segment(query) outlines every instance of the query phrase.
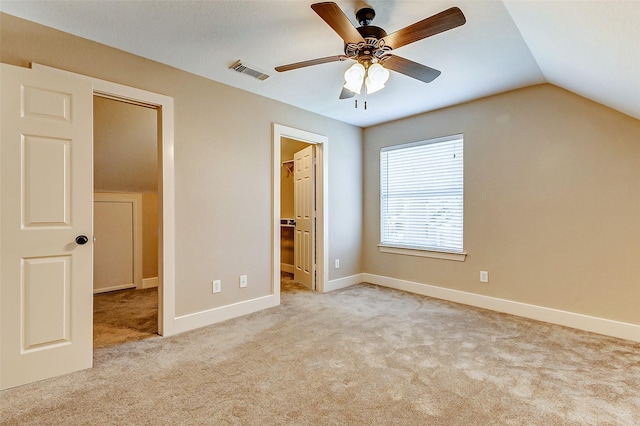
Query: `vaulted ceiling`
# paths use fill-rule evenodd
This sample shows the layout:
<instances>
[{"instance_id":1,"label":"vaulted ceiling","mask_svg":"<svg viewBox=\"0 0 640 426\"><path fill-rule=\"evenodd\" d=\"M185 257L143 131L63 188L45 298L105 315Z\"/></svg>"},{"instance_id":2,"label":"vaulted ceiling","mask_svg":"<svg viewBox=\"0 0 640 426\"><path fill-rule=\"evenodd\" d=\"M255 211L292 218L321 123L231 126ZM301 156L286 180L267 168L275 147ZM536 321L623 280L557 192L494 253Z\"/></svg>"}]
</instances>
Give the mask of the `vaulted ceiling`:
<instances>
[{"instance_id":1,"label":"vaulted ceiling","mask_svg":"<svg viewBox=\"0 0 640 426\"><path fill-rule=\"evenodd\" d=\"M353 100L338 100L344 73L351 62L335 62L279 73L273 67L285 64L343 53L343 41L309 6L314 2L301 0L217 1L1 1L2 11L194 73L204 77L352 124L364 127L531 85L548 82L640 119L640 0L595 0L555 1L504 0L416 1L402 0L336 1L356 27L355 11L367 4L375 9L376 17L372 24L383 28L390 33L453 6L460 7L467 19L465 25L397 49L393 53L442 71L441 77L427 84L393 72L385 88L367 97L367 111L363 107L363 94L356 109ZM269 74L264 82L228 69L238 59Z\"/></svg>"}]
</instances>

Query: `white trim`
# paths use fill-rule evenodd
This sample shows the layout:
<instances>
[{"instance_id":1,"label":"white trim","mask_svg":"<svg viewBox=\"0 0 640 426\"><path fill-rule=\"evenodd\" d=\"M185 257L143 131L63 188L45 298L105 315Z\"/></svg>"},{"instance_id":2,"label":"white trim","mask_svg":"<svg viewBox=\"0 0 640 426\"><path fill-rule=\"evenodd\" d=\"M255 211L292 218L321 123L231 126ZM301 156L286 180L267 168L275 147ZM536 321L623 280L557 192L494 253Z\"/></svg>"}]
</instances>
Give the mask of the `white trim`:
<instances>
[{"instance_id":1,"label":"white trim","mask_svg":"<svg viewBox=\"0 0 640 426\"><path fill-rule=\"evenodd\" d=\"M136 289L136 286L133 284L123 284L125 285L121 285L103 288L96 290L94 288L93 293L94 295L104 293L115 291L130 289Z\"/></svg>"},{"instance_id":2,"label":"white trim","mask_svg":"<svg viewBox=\"0 0 640 426\"><path fill-rule=\"evenodd\" d=\"M136 193L122 193L94 192L94 203L105 202L131 203L133 212L133 264L133 284L138 288L142 288L142 236L142 194Z\"/></svg>"},{"instance_id":3,"label":"white trim","mask_svg":"<svg viewBox=\"0 0 640 426\"><path fill-rule=\"evenodd\" d=\"M154 288L158 287L158 281L159 283L158 277L153 277L151 278L143 278L142 281L142 289Z\"/></svg>"},{"instance_id":4,"label":"white trim","mask_svg":"<svg viewBox=\"0 0 640 426\"><path fill-rule=\"evenodd\" d=\"M206 326L230 319L242 316L262 310L274 307L279 305L279 297L271 295L244 301L191 314L176 317L175 322L175 332L179 333Z\"/></svg>"},{"instance_id":5,"label":"white trim","mask_svg":"<svg viewBox=\"0 0 640 426\"><path fill-rule=\"evenodd\" d=\"M544 307L456 290L366 273L363 273L363 281L369 283L454 302L473 306L536 320L619 338L640 342L640 325L622 322Z\"/></svg>"},{"instance_id":6,"label":"white trim","mask_svg":"<svg viewBox=\"0 0 640 426\"><path fill-rule=\"evenodd\" d=\"M378 244L379 251L383 253L387 253L405 255L423 257L456 261L463 261L466 259L467 253L461 253L445 252L420 249L413 249L401 247L396 247L382 244Z\"/></svg>"},{"instance_id":7,"label":"white trim","mask_svg":"<svg viewBox=\"0 0 640 426\"><path fill-rule=\"evenodd\" d=\"M332 280L328 282L324 289L324 292L328 292L348 287L353 285L360 284L364 282L363 278L363 274L357 274L345 277L337 279Z\"/></svg>"},{"instance_id":8,"label":"white trim","mask_svg":"<svg viewBox=\"0 0 640 426\"><path fill-rule=\"evenodd\" d=\"M295 265L288 264L284 263L281 263L280 266L280 270L281 272L285 272L293 274L295 273Z\"/></svg>"},{"instance_id":9,"label":"white trim","mask_svg":"<svg viewBox=\"0 0 640 426\"><path fill-rule=\"evenodd\" d=\"M280 298L280 266L281 262L280 249L281 242L280 233L280 190L281 156L281 138L284 137L316 145L316 158L318 167L316 169L316 192L318 200L316 222L316 288L317 292L323 292L328 282L328 227L328 157L328 137L274 123L273 128L272 158L273 162L272 185L272 293Z\"/></svg>"},{"instance_id":10,"label":"white trim","mask_svg":"<svg viewBox=\"0 0 640 426\"><path fill-rule=\"evenodd\" d=\"M92 82L94 94L156 108L159 116L158 137L161 140L159 154L160 173L158 193L160 200L158 246L159 244L159 295L158 318L158 333L164 336L175 335L175 220L174 205L175 201L174 190L174 103L171 97L71 72L33 63L31 68L51 72L57 72Z\"/></svg>"}]
</instances>

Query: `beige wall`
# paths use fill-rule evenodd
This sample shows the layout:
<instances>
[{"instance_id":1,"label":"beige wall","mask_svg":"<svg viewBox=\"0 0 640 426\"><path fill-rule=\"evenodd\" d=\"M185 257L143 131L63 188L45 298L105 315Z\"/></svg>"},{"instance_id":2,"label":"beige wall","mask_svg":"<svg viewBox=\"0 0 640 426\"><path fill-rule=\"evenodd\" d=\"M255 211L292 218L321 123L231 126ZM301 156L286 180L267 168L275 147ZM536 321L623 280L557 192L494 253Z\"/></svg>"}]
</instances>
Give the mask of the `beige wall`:
<instances>
[{"instance_id":1,"label":"beige wall","mask_svg":"<svg viewBox=\"0 0 640 426\"><path fill-rule=\"evenodd\" d=\"M176 315L184 315L271 294L271 240L272 124L277 123L328 136L329 188L329 258L341 257L341 270L330 269L330 280L361 272L362 188L362 133L358 128L261 97L133 55L3 14L0 18L0 60L5 63L25 66L32 61L174 97L175 124ZM222 279L222 293L214 295L210 292L212 279ZM238 289L238 276L248 274L249 288ZM213 55L210 66L221 66ZM353 164L354 168L344 168L345 163Z\"/></svg>"},{"instance_id":2,"label":"beige wall","mask_svg":"<svg viewBox=\"0 0 640 426\"><path fill-rule=\"evenodd\" d=\"M143 257L143 278L151 278L158 277L158 195L155 193L146 193L142 195L142 221Z\"/></svg>"},{"instance_id":3,"label":"beige wall","mask_svg":"<svg viewBox=\"0 0 640 426\"><path fill-rule=\"evenodd\" d=\"M640 325L640 121L551 85L540 85L366 129L364 153L365 198L364 272L626 322ZM468 255L465 262L459 262L380 253L377 247L379 240L379 151L380 147L464 132L465 166L465 220L464 245ZM479 270L488 270L490 281L487 285L479 282Z\"/></svg>"},{"instance_id":4,"label":"beige wall","mask_svg":"<svg viewBox=\"0 0 640 426\"><path fill-rule=\"evenodd\" d=\"M158 172L158 163L157 110L99 97L94 95L94 187L95 191L122 192L153 193L157 192Z\"/></svg>"}]
</instances>

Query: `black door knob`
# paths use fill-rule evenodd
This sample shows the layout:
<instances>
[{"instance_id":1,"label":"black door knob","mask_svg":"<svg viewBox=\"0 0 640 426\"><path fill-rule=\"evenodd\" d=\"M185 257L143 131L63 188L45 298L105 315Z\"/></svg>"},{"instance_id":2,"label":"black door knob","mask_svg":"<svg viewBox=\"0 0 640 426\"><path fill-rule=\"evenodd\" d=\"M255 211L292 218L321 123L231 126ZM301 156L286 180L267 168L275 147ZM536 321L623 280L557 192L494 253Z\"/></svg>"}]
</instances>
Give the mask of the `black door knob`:
<instances>
[{"instance_id":1,"label":"black door knob","mask_svg":"<svg viewBox=\"0 0 640 426\"><path fill-rule=\"evenodd\" d=\"M75 240L77 244L82 245L86 244L89 240L87 236L83 235L78 235Z\"/></svg>"}]
</instances>

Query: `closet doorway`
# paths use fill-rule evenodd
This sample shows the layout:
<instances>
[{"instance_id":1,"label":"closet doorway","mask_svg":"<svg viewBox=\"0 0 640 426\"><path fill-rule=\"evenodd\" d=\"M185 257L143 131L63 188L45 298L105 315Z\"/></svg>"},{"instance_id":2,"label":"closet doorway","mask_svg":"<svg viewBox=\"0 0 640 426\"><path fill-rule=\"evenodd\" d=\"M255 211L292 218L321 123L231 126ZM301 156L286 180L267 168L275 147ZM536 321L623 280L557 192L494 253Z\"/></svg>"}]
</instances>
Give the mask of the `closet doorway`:
<instances>
[{"instance_id":1,"label":"closet doorway","mask_svg":"<svg viewBox=\"0 0 640 426\"><path fill-rule=\"evenodd\" d=\"M321 292L325 291L328 269L326 261L328 257L328 232L326 211L328 198L327 152L328 146L328 137L278 124L274 124L273 155L273 255L273 293L280 297L281 274L295 274L296 280L311 289Z\"/></svg>"},{"instance_id":2,"label":"closet doorway","mask_svg":"<svg viewBox=\"0 0 640 426\"><path fill-rule=\"evenodd\" d=\"M158 334L158 257L158 198L158 112L155 108L94 95L94 348L98 348L154 336Z\"/></svg>"}]
</instances>

